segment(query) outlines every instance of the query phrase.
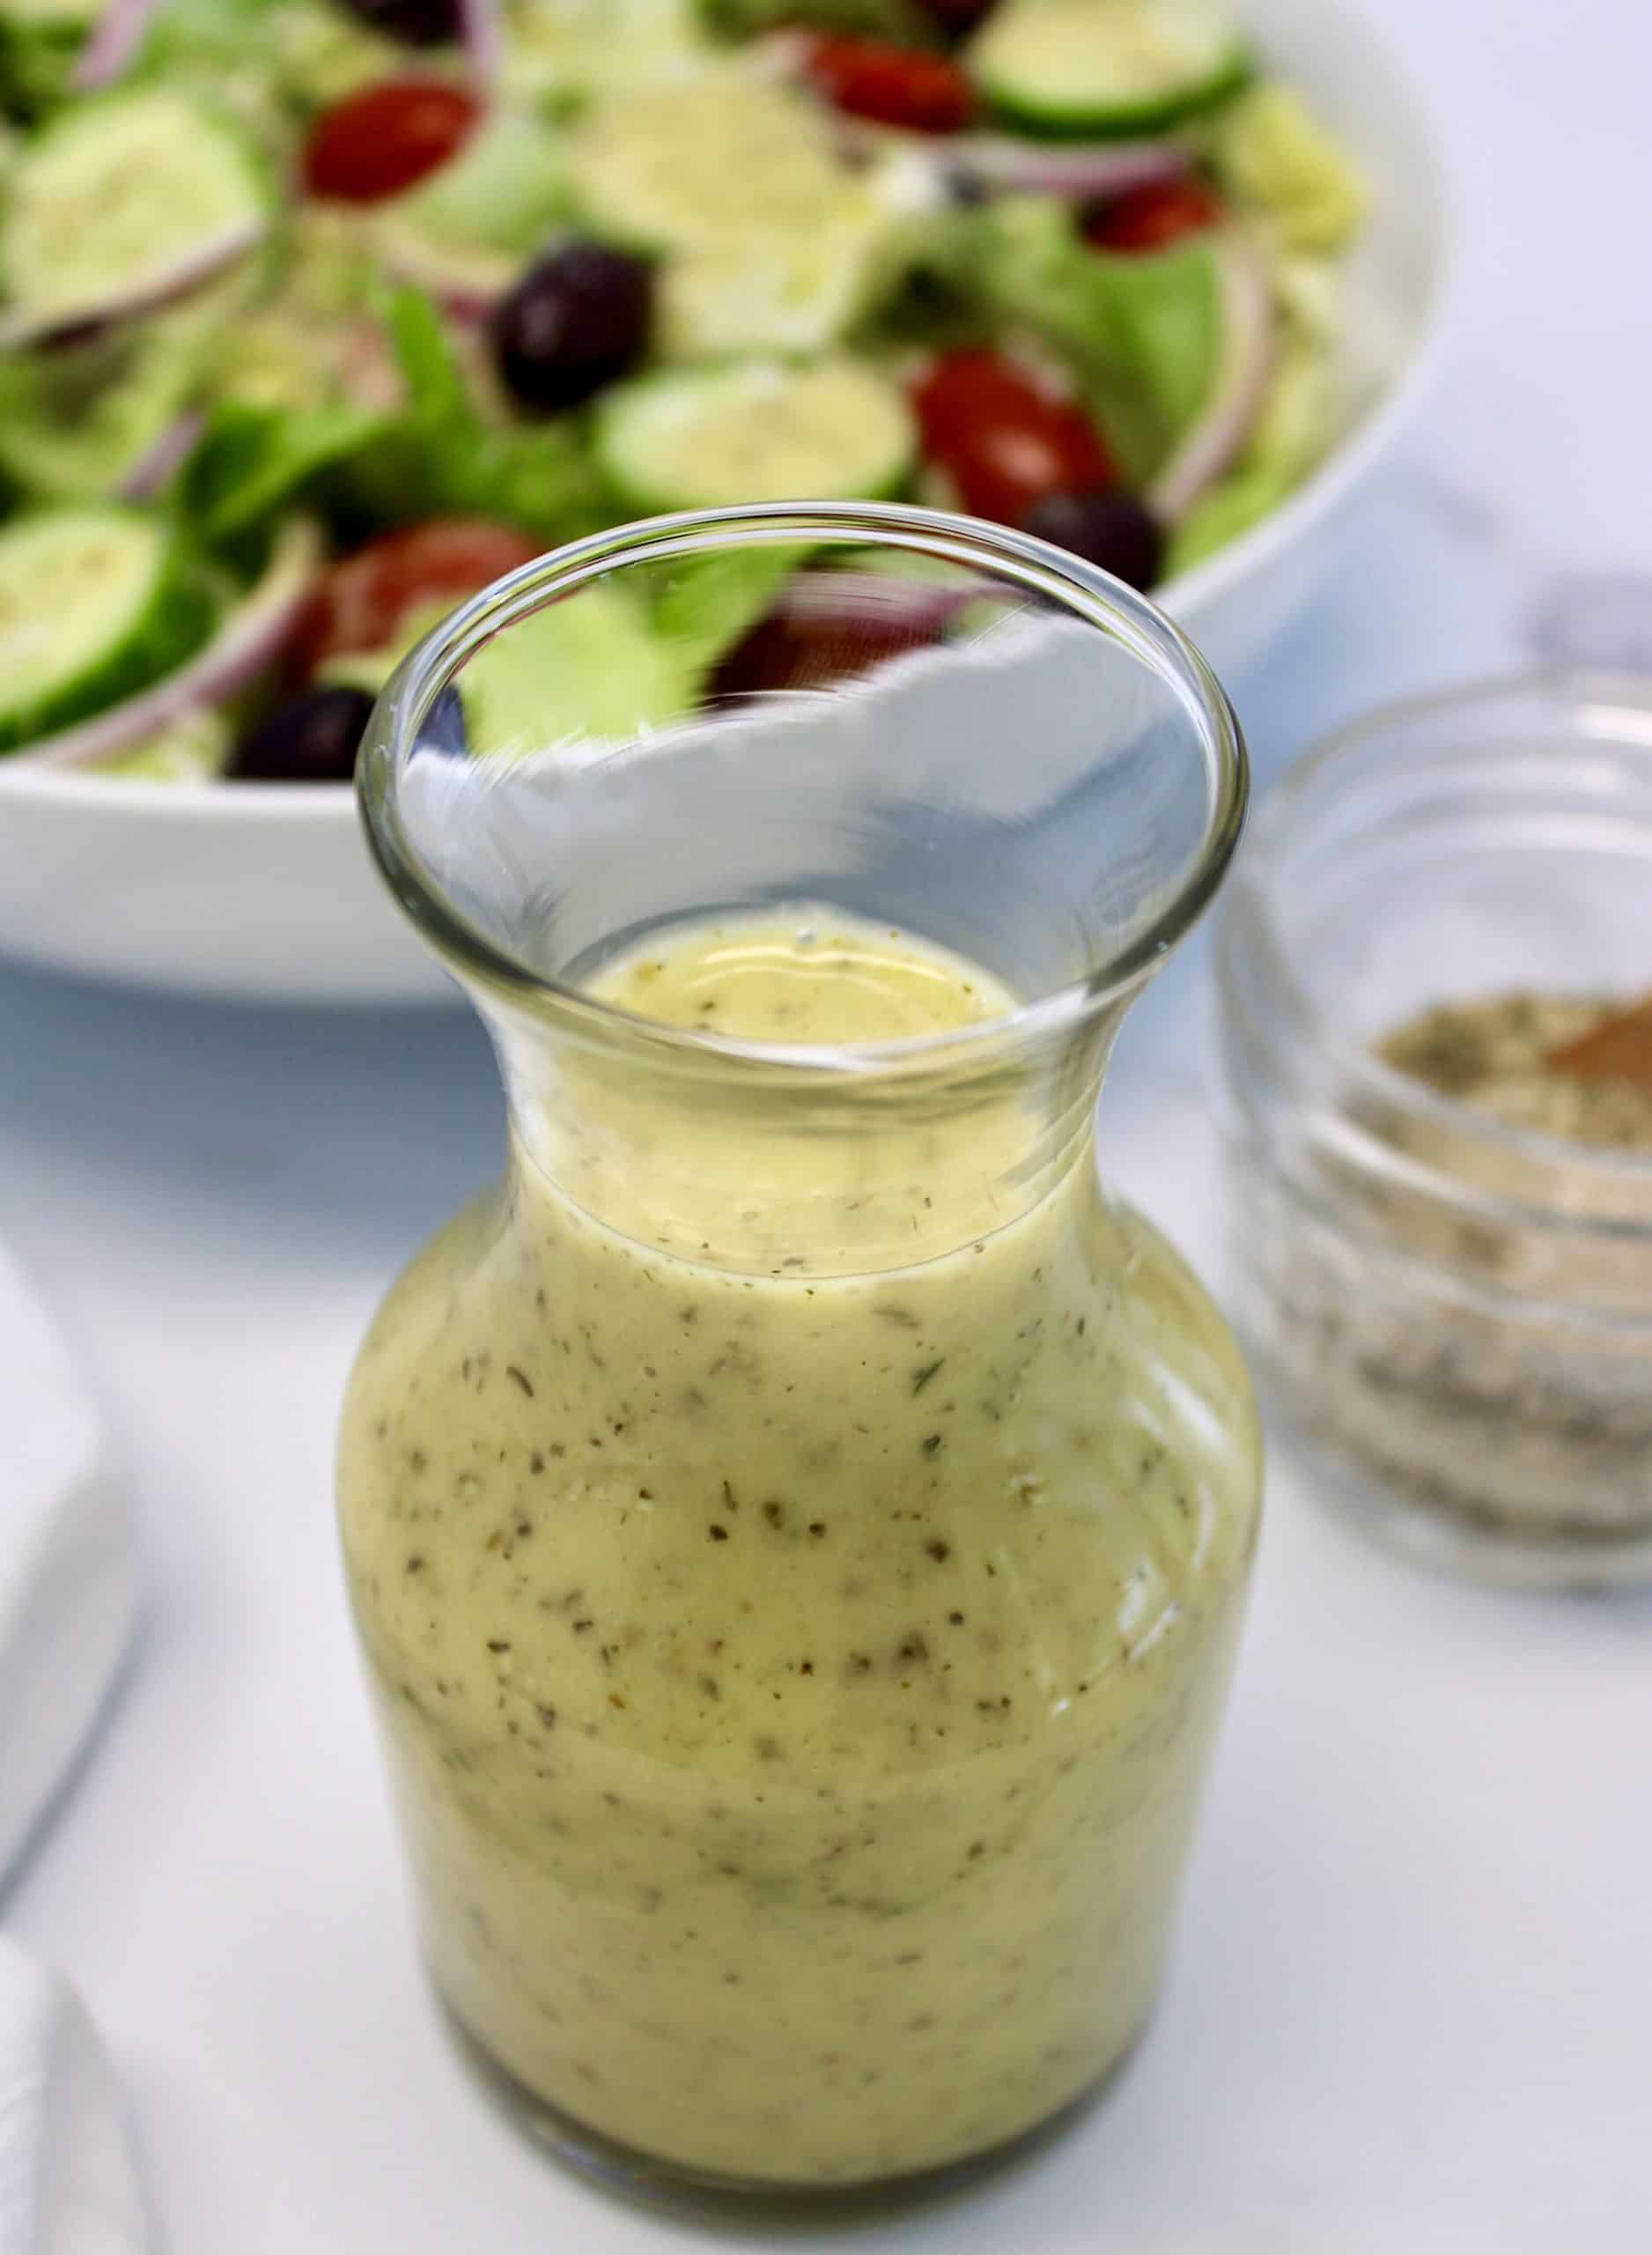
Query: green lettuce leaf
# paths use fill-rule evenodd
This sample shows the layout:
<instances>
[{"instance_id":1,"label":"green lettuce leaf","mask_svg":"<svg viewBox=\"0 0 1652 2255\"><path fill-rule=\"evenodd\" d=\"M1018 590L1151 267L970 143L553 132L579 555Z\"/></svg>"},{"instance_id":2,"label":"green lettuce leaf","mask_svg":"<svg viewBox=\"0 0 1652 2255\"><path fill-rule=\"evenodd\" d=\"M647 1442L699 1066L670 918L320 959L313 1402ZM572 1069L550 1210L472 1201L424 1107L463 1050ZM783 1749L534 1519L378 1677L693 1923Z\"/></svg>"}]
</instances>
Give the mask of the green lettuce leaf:
<instances>
[{"instance_id":1,"label":"green lettuce leaf","mask_svg":"<svg viewBox=\"0 0 1652 2255\"><path fill-rule=\"evenodd\" d=\"M420 292L406 286L392 291L384 314L390 341L405 386L406 403L345 466L350 499L375 524L409 522L439 514L474 514L519 526L549 544L612 521L614 510L576 424L566 417L524 426L490 423L477 407L438 308Z\"/></svg>"},{"instance_id":2,"label":"green lettuce leaf","mask_svg":"<svg viewBox=\"0 0 1652 2255\"><path fill-rule=\"evenodd\" d=\"M83 43L95 20L97 10L88 0L61 8L20 5L0 5L0 114L31 123L41 120L70 95L74 68Z\"/></svg>"},{"instance_id":3,"label":"green lettuce leaf","mask_svg":"<svg viewBox=\"0 0 1652 2255\"><path fill-rule=\"evenodd\" d=\"M333 0L166 0L157 11L129 74L204 92L273 136L282 137L313 111L408 68L406 48L372 31Z\"/></svg>"},{"instance_id":4,"label":"green lettuce leaf","mask_svg":"<svg viewBox=\"0 0 1652 2255\"><path fill-rule=\"evenodd\" d=\"M144 738L101 765L98 772L109 777L159 783L207 781L222 773L233 744L233 732L227 716L213 707L202 707L183 714L153 736Z\"/></svg>"},{"instance_id":5,"label":"green lettuce leaf","mask_svg":"<svg viewBox=\"0 0 1652 2255\"><path fill-rule=\"evenodd\" d=\"M1322 253L1344 249L1361 228L1368 200L1363 181L1338 142L1321 126L1295 89L1270 82L1250 89L1228 107L1212 127L1208 150L1220 179L1235 202L1259 216L1280 244L1288 250Z\"/></svg>"},{"instance_id":6,"label":"green lettuce leaf","mask_svg":"<svg viewBox=\"0 0 1652 2255\"><path fill-rule=\"evenodd\" d=\"M209 542L230 541L271 518L318 478L359 451L388 428L389 418L383 411L340 403L288 407L227 400L218 402L186 468L180 492L183 506Z\"/></svg>"},{"instance_id":7,"label":"green lettuce leaf","mask_svg":"<svg viewBox=\"0 0 1652 2255\"><path fill-rule=\"evenodd\" d=\"M1280 506L1321 460L1335 433L1334 364L1323 341L1301 332L1287 332L1269 391L1248 443L1232 469L1204 494L1174 529L1169 543L1166 567L1169 573L1190 569Z\"/></svg>"},{"instance_id":8,"label":"green lettuce leaf","mask_svg":"<svg viewBox=\"0 0 1652 2255\"><path fill-rule=\"evenodd\" d=\"M1270 469L1240 464L1213 485L1176 525L1167 545L1164 571L1167 578L1194 567L1279 506L1290 492L1290 481Z\"/></svg>"},{"instance_id":9,"label":"green lettuce leaf","mask_svg":"<svg viewBox=\"0 0 1652 2255\"><path fill-rule=\"evenodd\" d=\"M673 563L653 606L653 629L662 643L677 652L687 671L704 679L726 653L771 608L782 585L810 551L802 544L733 548L714 554Z\"/></svg>"},{"instance_id":10,"label":"green lettuce leaf","mask_svg":"<svg viewBox=\"0 0 1652 2255\"><path fill-rule=\"evenodd\" d=\"M461 684L470 749L476 756L513 757L586 742L623 743L681 718L694 709L697 670L687 654L653 631L645 606L631 589L617 585L596 585L532 615L492 640L467 667Z\"/></svg>"},{"instance_id":11,"label":"green lettuce leaf","mask_svg":"<svg viewBox=\"0 0 1652 2255\"><path fill-rule=\"evenodd\" d=\"M1098 251L1080 240L1066 210L1048 197L1007 197L982 215L963 270L997 328L1026 331L1066 363L1132 482L1141 484L1165 461L1205 404L1219 369L1221 341L1221 288L1214 254L1197 239L1152 255L1116 255Z\"/></svg>"},{"instance_id":12,"label":"green lettuce leaf","mask_svg":"<svg viewBox=\"0 0 1652 2255\"><path fill-rule=\"evenodd\" d=\"M494 252L525 259L540 248L550 226L567 209L564 155L561 137L549 123L531 115L505 110L495 112L453 159L420 184L384 208L385 225L395 237L409 236L454 252Z\"/></svg>"},{"instance_id":13,"label":"green lettuce leaf","mask_svg":"<svg viewBox=\"0 0 1652 2255\"><path fill-rule=\"evenodd\" d=\"M468 384L439 308L427 296L409 285L392 288L384 301L384 318L394 354L406 386L410 410L431 429L457 428L475 419Z\"/></svg>"},{"instance_id":14,"label":"green lettuce leaf","mask_svg":"<svg viewBox=\"0 0 1652 2255\"><path fill-rule=\"evenodd\" d=\"M576 112L594 99L681 81L709 52L697 0L505 0L505 41L499 82L504 95L558 115Z\"/></svg>"},{"instance_id":15,"label":"green lettuce leaf","mask_svg":"<svg viewBox=\"0 0 1652 2255\"><path fill-rule=\"evenodd\" d=\"M247 297L241 281L232 276L198 293L187 303L139 320L114 324L72 339L0 356L0 472L18 493L43 499L85 499L112 494L181 413L196 405L207 391L218 338Z\"/></svg>"}]
</instances>

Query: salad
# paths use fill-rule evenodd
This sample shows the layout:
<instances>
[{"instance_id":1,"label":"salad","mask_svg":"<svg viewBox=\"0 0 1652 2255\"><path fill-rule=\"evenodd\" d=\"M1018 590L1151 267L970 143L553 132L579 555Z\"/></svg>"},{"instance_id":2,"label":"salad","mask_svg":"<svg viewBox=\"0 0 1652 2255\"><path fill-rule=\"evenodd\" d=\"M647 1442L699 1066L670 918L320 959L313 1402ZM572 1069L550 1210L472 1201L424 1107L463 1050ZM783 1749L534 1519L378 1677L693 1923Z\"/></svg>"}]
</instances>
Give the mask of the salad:
<instances>
[{"instance_id":1,"label":"salad","mask_svg":"<svg viewBox=\"0 0 1652 2255\"><path fill-rule=\"evenodd\" d=\"M1218 5L1193 0L0 0L0 758L130 776L290 781L347 780L376 688L412 640L468 594L562 540L649 512L768 499L913 496L1038 532L1144 588L1198 561L1271 510L1309 472L1336 433L1339 265L1361 226L1363 191L1344 154ZM601 613L597 647L556 654L668 702L708 680L797 663L808 613L778 623L773 561Z\"/></svg>"}]
</instances>

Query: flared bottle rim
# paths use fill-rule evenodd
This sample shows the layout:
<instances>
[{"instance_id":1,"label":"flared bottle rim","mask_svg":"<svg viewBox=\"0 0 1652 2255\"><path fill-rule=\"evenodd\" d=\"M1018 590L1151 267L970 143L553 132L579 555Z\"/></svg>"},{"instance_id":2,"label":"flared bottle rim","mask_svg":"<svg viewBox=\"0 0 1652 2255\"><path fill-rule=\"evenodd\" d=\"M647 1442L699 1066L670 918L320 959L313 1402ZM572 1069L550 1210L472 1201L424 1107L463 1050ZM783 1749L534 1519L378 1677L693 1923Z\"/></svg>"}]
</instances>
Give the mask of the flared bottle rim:
<instances>
[{"instance_id":1,"label":"flared bottle rim","mask_svg":"<svg viewBox=\"0 0 1652 2255\"><path fill-rule=\"evenodd\" d=\"M1075 1033L1144 985L1210 904L1233 858L1245 824L1250 771L1242 730L1228 697L1197 647L1147 597L1095 566L1037 537L971 518L913 505L796 501L675 513L625 524L563 545L497 580L454 611L415 647L387 682L365 732L357 770L358 802L371 852L397 905L453 974L484 1001L516 1008L596 1036L605 1031L693 1057L796 1076L894 1075L984 1062L1042 1040ZM442 694L483 645L541 609L632 567L683 561L743 547L802 543L821 549L878 547L977 572L1119 641L1176 697L1206 762L1206 815L1198 847L1154 914L1074 980L962 1027L889 1042L831 1046L756 1043L640 1018L552 975L490 937L459 911L421 855L404 817L402 787L421 732Z\"/></svg>"}]
</instances>

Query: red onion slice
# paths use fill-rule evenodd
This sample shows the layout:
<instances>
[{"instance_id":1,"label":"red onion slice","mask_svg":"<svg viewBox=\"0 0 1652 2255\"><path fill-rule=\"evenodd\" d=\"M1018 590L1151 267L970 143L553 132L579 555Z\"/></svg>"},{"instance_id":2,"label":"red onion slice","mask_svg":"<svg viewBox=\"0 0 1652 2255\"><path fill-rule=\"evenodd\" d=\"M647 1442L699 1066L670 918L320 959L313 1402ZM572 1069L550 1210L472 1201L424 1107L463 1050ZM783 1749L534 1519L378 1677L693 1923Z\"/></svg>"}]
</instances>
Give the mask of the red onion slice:
<instances>
[{"instance_id":1,"label":"red onion slice","mask_svg":"<svg viewBox=\"0 0 1652 2255\"><path fill-rule=\"evenodd\" d=\"M159 493L194 447L201 434L204 418L197 410L181 412L160 433L128 471L118 488L120 498L130 501L147 501Z\"/></svg>"},{"instance_id":2,"label":"red onion slice","mask_svg":"<svg viewBox=\"0 0 1652 2255\"><path fill-rule=\"evenodd\" d=\"M1260 410L1273 367L1275 347L1272 298L1267 273L1254 246L1230 229L1219 239L1216 248L1223 336L1221 366L1210 403L1150 487L1145 499L1161 521L1174 523L1226 469L1243 447Z\"/></svg>"},{"instance_id":3,"label":"red onion slice","mask_svg":"<svg viewBox=\"0 0 1652 2255\"><path fill-rule=\"evenodd\" d=\"M458 0L457 11L461 41L476 76L486 84L498 75L502 60L503 42L496 0Z\"/></svg>"},{"instance_id":4,"label":"red onion slice","mask_svg":"<svg viewBox=\"0 0 1652 2255\"><path fill-rule=\"evenodd\" d=\"M916 632L937 632L982 595L991 591L987 582L950 585L886 576L870 572L846 569L799 572L781 589L773 608L797 625L850 629L874 622L881 626L907 628Z\"/></svg>"},{"instance_id":5,"label":"red onion slice","mask_svg":"<svg viewBox=\"0 0 1652 2255\"><path fill-rule=\"evenodd\" d=\"M928 145L949 168L964 174L989 189L1046 194L1066 200L1083 201L1116 195L1139 185L1178 177L1189 171L1191 155L1183 144L1169 139L1090 144L1041 144L995 135L967 134L931 141Z\"/></svg>"},{"instance_id":6,"label":"red onion slice","mask_svg":"<svg viewBox=\"0 0 1652 2255\"><path fill-rule=\"evenodd\" d=\"M150 278L128 293L81 307L23 308L0 314L0 351L15 349L59 336L151 313L186 297L259 245L269 233L269 220L260 214L243 219L195 247L173 268Z\"/></svg>"},{"instance_id":7,"label":"red onion slice","mask_svg":"<svg viewBox=\"0 0 1652 2255\"><path fill-rule=\"evenodd\" d=\"M90 92L112 83L125 68L144 37L155 10L156 0L108 0L102 16L82 48L72 73L71 85L77 92Z\"/></svg>"},{"instance_id":8,"label":"red onion slice","mask_svg":"<svg viewBox=\"0 0 1652 2255\"><path fill-rule=\"evenodd\" d=\"M214 639L183 668L122 704L6 756L9 761L63 767L94 766L199 707L227 697L255 677L278 656L308 589L321 552L319 532L309 521L296 519L282 531L263 577L225 620Z\"/></svg>"}]
</instances>

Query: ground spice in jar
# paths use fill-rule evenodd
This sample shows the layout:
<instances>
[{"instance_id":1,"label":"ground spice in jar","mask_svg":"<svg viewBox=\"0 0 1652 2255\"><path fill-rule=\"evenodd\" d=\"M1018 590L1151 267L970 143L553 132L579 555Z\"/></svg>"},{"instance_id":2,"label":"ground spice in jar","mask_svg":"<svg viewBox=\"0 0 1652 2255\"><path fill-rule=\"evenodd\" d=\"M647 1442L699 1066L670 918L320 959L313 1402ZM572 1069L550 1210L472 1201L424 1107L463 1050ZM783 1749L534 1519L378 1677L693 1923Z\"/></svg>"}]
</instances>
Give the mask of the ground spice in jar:
<instances>
[{"instance_id":1,"label":"ground spice in jar","mask_svg":"<svg viewBox=\"0 0 1652 2255\"><path fill-rule=\"evenodd\" d=\"M1652 1166L1641 1181L1633 1159L1652 1154L1652 1008L1607 998L1519 992L1434 1006L1374 1042L1377 1058L1448 1105L1363 1092L1349 1108L1358 1158L1322 1153L1317 1221L1281 1209L1258 1294L1264 1349L1309 1432L1375 1475L1388 1494L1471 1541L1467 1547L1610 1559L1628 1545L1652 1544Z\"/></svg>"},{"instance_id":2,"label":"ground spice in jar","mask_svg":"<svg viewBox=\"0 0 1652 2255\"><path fill-rule=\"evenodd\" d=\"M1652 1153L1652 1010L1612 1001L1518 992L1504 996L1437 1006L1395 1030L1375 1046L1382 1060L1433 1090L1508 1126L1589 1147Z\"/></svg>"}]
</instances>

